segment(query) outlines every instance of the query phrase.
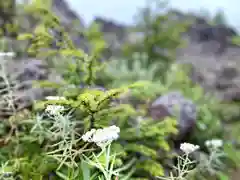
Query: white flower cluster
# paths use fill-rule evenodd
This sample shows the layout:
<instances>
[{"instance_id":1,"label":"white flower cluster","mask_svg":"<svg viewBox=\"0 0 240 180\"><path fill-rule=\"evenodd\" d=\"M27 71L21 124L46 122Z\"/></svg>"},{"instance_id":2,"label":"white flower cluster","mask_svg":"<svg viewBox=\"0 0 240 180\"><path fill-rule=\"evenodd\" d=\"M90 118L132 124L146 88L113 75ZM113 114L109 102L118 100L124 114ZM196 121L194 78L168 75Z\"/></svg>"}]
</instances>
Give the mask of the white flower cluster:
<instances>
[{"instance_id":1,"label":"white flower cluster","mask_svg":"<svg viewBox=\"0 0 240 180\"><path fill-rule=\"evenodd\" d=\"M48 105L45 110L45 111L51 115L56 115L63 111L64 109L64 107L59 105Z\"/></svg>"},{"instance_id":2,"label":"white flower cluster","mask_svg":"<svg viewBox=\"0 0 240 180\"><path fill-rule=\"evenodd\" d=\"M11 57L15 56L15 53L13 52L0 52L0 57Z\"/></svg>"},{"instance_id":3,"label":"white flower cluster","mask_svg":"<svg viewBox=\"0 0 240 180\"><path fill-rule=\"evenodd\" d=\"M46 99L49 100L66 100L66 98L65 97L55 96L47 96Z\"/></svg>"},{"instance_id":4,"label":"white flower cluster","mask_svg":"<svg viewBox=\"0 0 240 180\"><path fill-rule=\"evenodd\" d=\"M97 146L99 146L101 147L111 142L119 137L120 129L120 128L114 125L109 127L101 129L92 129L84 134L82 137L83 141L88 142L93 142L97 144Z\"/></svg>"},{"instance_id":5,"label":"white flower cluster","mask_svg":"<svg viewBox=\"0 0 240 180\"><path fill-rule=\"evenodd\" d=\"M180 146L180 148L184 153L189 154L199 149L200 147L197 145L192 144L188 143L182 143Z\"/></svg>"},{"instance_id":6,"label":"white flower cluster","mask_svg":"<svg viewBox=\"0 0 240 180\"><path fill-rule=\"evenodd\" d=\"M220 139L211 139L213 140L209 140L205 141L205 146L209 148L219 148L223 146L223 141Z\"/></svg>"}]
</instances>

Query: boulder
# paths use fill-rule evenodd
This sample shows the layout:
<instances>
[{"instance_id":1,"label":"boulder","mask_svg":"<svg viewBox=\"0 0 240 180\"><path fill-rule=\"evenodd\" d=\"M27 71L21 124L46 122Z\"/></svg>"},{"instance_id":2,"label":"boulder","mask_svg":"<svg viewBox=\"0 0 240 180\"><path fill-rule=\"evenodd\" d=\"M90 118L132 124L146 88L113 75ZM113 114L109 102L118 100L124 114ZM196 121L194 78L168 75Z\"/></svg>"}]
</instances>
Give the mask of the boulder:
<instances>
[{"instance_id":1,"label":"boulder","mask_svg":"<svg viewBox=\"0 0 240 180\"><path fill-rule=\"evenodd\" d=\"M176 136L176 140L180 140L184 138L186 134L192 130L195 126L196 123L197 113L196 105L190 100L184 97L181 93L177 91L173 91L166 94L158 98L151 104L150 109L150 113L151 117L155 120L159 120L164 118L165 117L169 116L173 116L177 118L178 125L179 129L179 133L177 137Z\"/></svg>"}]
</instances>

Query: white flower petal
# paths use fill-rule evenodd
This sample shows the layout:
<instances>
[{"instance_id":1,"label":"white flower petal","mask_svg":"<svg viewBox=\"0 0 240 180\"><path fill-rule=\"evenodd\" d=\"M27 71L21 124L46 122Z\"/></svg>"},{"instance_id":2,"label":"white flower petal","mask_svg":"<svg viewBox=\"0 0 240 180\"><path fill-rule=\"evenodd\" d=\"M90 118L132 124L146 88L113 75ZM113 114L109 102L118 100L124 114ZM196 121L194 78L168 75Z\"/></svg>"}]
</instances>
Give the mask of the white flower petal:
<instances>
[{"instance_id":1,"label":"white flower petal","mask_svg":"<svg viewBox=\"0 0 240 180\"><path fill-rule=\"evenodd\" d=\"M82 136L82 138L84 141L93 142L97 144L95 145L102 146L107 143L111 142L119 137L120 129L120 128L114 125L106 128L95 130L93 130L89 131Z\"/></svg>"},{"instance_id":2,"label":"white flower petal","mask_svg":"<svg viewBox=\"0 0 240 180\"><path fill-rule=\"evenodd\" d=\"M55 96L47 96L46 99L49 100L66 100L66 98L65 97Z\"/></svg>"},{"instance_id":3,"label":"white flower petal","mask_svg":"<svg viewBox=\"0 0 240 180\"><path fill-rule=\"evenodd\" d=\"M220 139L211 139L213 140L208 140L205 142L205 146L209 147L218 148L222 147L223 145L223 141Z\"/></svg>"},{"instance_id":4,"label":"white flower petal","mask_svg":"<svg viewBox=\"0 0 240 180\"><path fill-rule=\"evenodd\" d=\"M184 153L188 154L193 152L199 149L200 147L197 145L192 144L188 143L182 143L180 146L180 148Z\"/></svg>"},{"instance_id":5,"label":"white flower petal","mask_svg":"<svg viewBox=\"0 0 240 180\"><path fill-rule=\"evenodd\" d=\"M48 105L46 109L44 110L51 115L55 115L63 111L64 109L64 107L59 105Z\"/></svg>"}]
</instances>

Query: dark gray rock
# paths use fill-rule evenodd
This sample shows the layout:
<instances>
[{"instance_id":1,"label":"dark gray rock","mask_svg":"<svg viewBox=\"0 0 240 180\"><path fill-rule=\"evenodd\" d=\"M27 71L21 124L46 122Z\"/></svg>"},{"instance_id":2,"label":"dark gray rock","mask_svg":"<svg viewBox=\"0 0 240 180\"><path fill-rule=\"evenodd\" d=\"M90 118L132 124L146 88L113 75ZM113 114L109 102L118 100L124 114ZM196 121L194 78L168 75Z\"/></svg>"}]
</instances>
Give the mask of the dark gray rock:
<instances>
[{"instance_id":1,"label":"dark gray rock","mask_svg":"<svg viewBox=\"0 0 240 180\"><path fill-rule=\"evenodd\" d=\"M215 86L217 90L225 90L229 88L237 88L238 86L234 81L238 78L239 74L239 71L234 63L233 64L229 63L227 63L223 65L222 66L216 73L216 82Z\"/></svg>"},{"instance_id":2,"label":"dark gray rock","mask_svg":"<svg viewBox=\"0 0 240 180\"><path fill-rule=\"evenodd\" d=\"M151 117L155 120L159 120L164 118L165 117L169 116L173 116L177 118L179 130L179 133L176 139L180 140L181 139L183 138L185 134L192 130L192 129L195 125L197 116L197 112L196 105L190 100L185 98L180 92L176 91L177 92L169 92L169 93L159 97L153 102L150 108L150 113Z\"/></svg>"},{"instance_id":3,"label":"dark gray rock","mask_svg":"<svg viewBox=\"0 0 240 180\"><path fill-rule=\"evenodd\" d=\"M223 94L223 98L225 101L226 102L239 102L240 100L240 88L238 87L236 88L231 88L226 90Z\"/></svg>"},{"instance_id":4,"label":"dark gray rock","mask_svg":"<svg viewBox=\"0 0 240 180\"><path fill-rule=\"evenodd\" d=\"M222 54L226 51L227 47L231 46L233 44L228 40L232 37L237 35L237 34L236 30L231 27L229 27L225 25L210 25L205 19L201 18L196 18L195 23L192 24L194 25L191 25L188 31L188 33L190 37L193 42L201 43L206 42L216 42L216 43L215 47L207 46L207 50L212 51L213 51L217 54ZM205 48L203 51L206 50Z\"/></svg>"}]
</instances>

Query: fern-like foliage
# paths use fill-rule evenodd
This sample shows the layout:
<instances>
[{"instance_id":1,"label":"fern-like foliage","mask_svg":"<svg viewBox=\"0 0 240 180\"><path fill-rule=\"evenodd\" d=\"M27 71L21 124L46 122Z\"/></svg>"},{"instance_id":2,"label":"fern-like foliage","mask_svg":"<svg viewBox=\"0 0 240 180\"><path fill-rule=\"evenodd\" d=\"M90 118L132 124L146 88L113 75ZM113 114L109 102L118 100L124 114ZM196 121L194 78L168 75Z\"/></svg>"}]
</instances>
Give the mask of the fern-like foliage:
<instances>
[{"instance_id":1,"label":"fern-like foliage","mask_svg":"<svg viewBox=\"0 0 240 180\"><path fill-rule=\"evenodd\" d=\"M154 81L156 78L156 73L157 75L159 69L160 63L154 63L150 65L148 65L148 58L145 54L135 53L134 58L130 60L124 59L115 59L109 62L106 62L106 65L103 73L104 78L112 79L112 84L111 82L112 87L117 87L123 85L127 85L137 81Z\"/></svg>"}]
</instances>

